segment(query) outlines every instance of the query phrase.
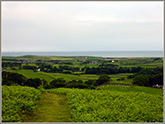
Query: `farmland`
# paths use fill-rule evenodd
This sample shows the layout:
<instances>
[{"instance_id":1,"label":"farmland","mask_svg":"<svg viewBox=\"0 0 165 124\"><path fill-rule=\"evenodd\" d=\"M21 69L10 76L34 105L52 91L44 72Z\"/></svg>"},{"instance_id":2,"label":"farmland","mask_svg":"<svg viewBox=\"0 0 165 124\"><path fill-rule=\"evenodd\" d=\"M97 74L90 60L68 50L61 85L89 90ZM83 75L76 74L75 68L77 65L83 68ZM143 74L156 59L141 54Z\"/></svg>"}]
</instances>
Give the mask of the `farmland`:
<instances>
[{"instance_id":1,"label":"farmland","mask_svg":"<svg viewBox=\"0 0 165 124\"><path fill-rule=\"evenodd\" d=\"M163 88L153 88L153 85L162 85L163 62L162 58L112 58L90 57L83 56L63 57L57 57L53 56L49 57L45 56L36 56L26 55L28 56L12 57L2 57L2 85L2 121L5 122L163 122Z\"/></svg>"},{"instance_id":2,"label":"farmland","mask_svg":"<svg viewBox=\"0 0 165 124\"><path fill-rule=\"evenodd\" d=\"M91 79L92 81L92 79L96 79L100 76L91 74L75 75L66 74L56 73L52 73L38 72L34 72L31 70L20 70L16 71L12 70L9 72L15 72L21 74L22 74L26 77L31 78L39 78L44 79L48 82L51 82L53 79L58 78L63 78L67 81L76 80L83 80L83 81ZM127 79L124 81L117 81L115 80L122 77L127 78L128 75L132 75L129 73L120 73L122 74L109 75L112 79L113 80L112 83L120 83L131 84L132 79Z\"/></svg>"}]
</instances>

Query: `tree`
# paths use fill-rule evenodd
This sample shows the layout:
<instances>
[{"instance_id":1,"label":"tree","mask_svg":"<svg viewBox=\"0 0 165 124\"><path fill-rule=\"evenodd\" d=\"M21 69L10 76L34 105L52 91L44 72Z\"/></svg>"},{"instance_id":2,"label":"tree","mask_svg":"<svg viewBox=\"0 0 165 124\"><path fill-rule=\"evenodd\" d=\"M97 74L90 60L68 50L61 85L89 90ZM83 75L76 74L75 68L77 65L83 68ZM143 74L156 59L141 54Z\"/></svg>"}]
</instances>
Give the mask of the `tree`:
<instances>
[{"instance_id":1,"label":"tree","mask_svg":"<svg viewBox=\"0 0 165 124\"><path fill-rule=\"evenodd\" d=\"M24 86L35 87L35 83L33 79L31 78L29 78L24 84Z\"/></svg>"},{"instance_id":2,"label":"tree","mask_svg":"<svg viewBox=\"0 0 165 124\"><path fill-rule=\"evenodd\" d=\"M94 85L95 86L97 86L105 83L111 80L111 76L110 78L107 74L101 74L98 80L97 79Z\"/></svg>"},{"instance_id":3,"label":"tree","mask_svg":"<svg viewBox=\"0 0 165 124\"><path fill-rule=\"evenodd\" d=\"M65 87L66 85L66 81L62 78L57 78L59 79L54 79L54 80L50 82L50 86L47 88L51 89L49 88L54 88Z\"/></svg>"},{"instance_id":4,"label":"tree","mask_svg":"<svg viewBox=\"0 0 165 124\"><path fill-rule=\"evenodd\" d=\"M42 85L42 83L40 79L41 78L37 78L33 79L35 83L35 88L36 88L41 85Z\"/></svg>"},{"instance_id":5,"label":"tree","mask_svg":"<svg viewBox=\"0 0 165 124\"><path fill-rule=\"evenodd\" d=\"M149 82L150 86L152 86L158 84L159 85L163 85L163 73L158 73L160 74L153 75L149 78Z\"/></svg>"},{"instance_id":6,"label":"tree","mask_svg":"<svg viewBox=\"0 0 165 124\"><path fill-rule=\"evenodd\" d=\"M86 83L84 84L90 85L94 85L94 84L96 80L89 80L83 83Z\"/></svg>"},{"instance_id":7,"label":"tree","mask_svg":"<svg viewBox=\"0 0 165 124\"><path fill-rule=\"evenodd\" d=\"M44 78L42 81L43 88L45 88L48 84L46 80Z\"/></svg>"},{"instance_id":8,"label":"tree","mask_svg":"<svg viewBox=\"0 0 165 124\"><path fill-rule=\"evenodd\" d=\"M21 64L19 67L19 70L22 70L23 68Z\"/></svg>"},{"instance_id":9,"label":"tree","mask_svg":"<svg viewBox=\"0 0 165 124\"><path fill-rule=\"evenodd\" d=\"M22 74L7 72L3 71L2 74L2 80L3 78L2 84L5 85L5 83L9 82L11 82L7 84L10 85L12 81L13 82L16 83L20 85L24 85L23 84L26 80L25 76L22 75Z\"/></svg>"},{"instance_id":10,"label":"tree","mask_svg":"<svg viewBox=\"0 0 165 124\"><path fill-rule=\"evenodd\" d=\"M36 78L34 79L31 78L27 80L24 84L24 86L27 86L36 88L41 85L42 85L41 80L38 78Z\"/></svg>"},{"instance_id":11,"label":"tree","mask_svg":"<svg viewBox=\"0 0 165 124\"><path fill-rule=\"evenodd\" d=\"M145 75L141 74L143 75L138 75L133 78L133 85L146 86L150 86L149 81L149 77L151 76L147 75Z\"/></svg>"}]
</instances>

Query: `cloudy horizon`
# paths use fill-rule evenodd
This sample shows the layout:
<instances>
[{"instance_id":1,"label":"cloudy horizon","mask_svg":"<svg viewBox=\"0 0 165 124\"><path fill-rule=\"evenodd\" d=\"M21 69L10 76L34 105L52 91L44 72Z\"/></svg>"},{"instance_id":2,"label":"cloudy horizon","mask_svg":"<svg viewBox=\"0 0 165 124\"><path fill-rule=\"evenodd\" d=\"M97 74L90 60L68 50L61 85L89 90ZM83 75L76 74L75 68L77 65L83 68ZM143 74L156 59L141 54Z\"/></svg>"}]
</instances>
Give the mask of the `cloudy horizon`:
<instances>
[{"instance_id":1,"label":"cloudy horizon","mask_svg":"<svg viewBox=\"0 0 165 124\"><path fill-rule=\"evenodd\" d=\"M90 2L80 1L58 2L60 1L48 2L13 2L3 1L1 9L2 19L1 18L2 25L1 32L2 40L1 44L2 52L23 51L161 51L164 49L163 34L163 13L164 7L162 1L154 2L149 1L147 2L137 1L129 2L95 1Z\"/></svg>"}]
</instances>

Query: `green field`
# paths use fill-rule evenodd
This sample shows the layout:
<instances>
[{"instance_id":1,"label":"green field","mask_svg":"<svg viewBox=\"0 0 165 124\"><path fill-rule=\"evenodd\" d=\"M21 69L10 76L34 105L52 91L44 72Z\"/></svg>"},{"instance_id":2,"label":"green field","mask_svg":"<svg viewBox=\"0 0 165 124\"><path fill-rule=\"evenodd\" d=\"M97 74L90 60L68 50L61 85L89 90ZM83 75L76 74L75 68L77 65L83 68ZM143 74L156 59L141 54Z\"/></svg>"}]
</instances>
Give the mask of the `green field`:
<instances>
[{"instance_id":1,"label":"green field","mask_svg":"<svg viewBox=\"0 0 165 124\"><path fill-rule=\"evenodd\" d=\"M37 78L44 79L48 82L52 82L50 81L54 80L54 77L52 77L48 75L47 76L47 72L44 76L44 73L33 72L32 70L21 70L15 71L13 70L8 72L13 72L21 74L28 78Z\"/></svg>"},{"instance_id":2,"label":"green field","mask_svg":"<svg viewBox=\"0 0 165 124\"><path fill-rule=\"evenodd\" d=\"M8 72L15 72L21 74L23 74L25 77L30 78L37 78L44 79L48 82L50 82L54 79L57 78L55 79L60 78L65 78L63 79L67 81L76 80L81 80L86 81L90 79L92 80L100 78L99 77L99 75L90 74L74 75L69 74L55 73L38 72L34 72L31 70L21 70L15 71L13 70ZM113 83L119 83L132 84L132 79L127 79L127 78L128 75L132 75L132 73L119 73L121 74L117 74L109 75L113 81L110 82ZM125 77L125 80L123 81L117 81L115 80L122 77Z\"/></svg>"},{"instance_id":3,"label":"green field","mask_svg":"<svg viewBox=\"0 0 165 124\"><path fill-rule=\"evenodd\" d=\"M136 86L128 86L114 85L106 85L98 87L103 90L117 91L124 92L137 92L145 94L145 93L155 95L163 95L163 89L152 88L150 87Z\"/></svg>"}]
</instances>

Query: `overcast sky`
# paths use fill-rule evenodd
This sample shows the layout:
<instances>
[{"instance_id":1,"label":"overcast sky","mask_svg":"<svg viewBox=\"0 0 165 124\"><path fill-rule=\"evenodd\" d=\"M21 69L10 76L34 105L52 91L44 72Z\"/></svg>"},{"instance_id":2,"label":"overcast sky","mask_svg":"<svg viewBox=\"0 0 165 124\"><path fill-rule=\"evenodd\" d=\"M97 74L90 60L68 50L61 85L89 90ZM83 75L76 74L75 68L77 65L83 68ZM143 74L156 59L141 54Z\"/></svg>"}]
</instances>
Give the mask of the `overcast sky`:
<instances>
[{"instance_id":1,"label":"overcast sky","mask_svg":"<svg viewBox=\"0 0 165 124\"><path fill-rule=\"evenodd\" d=\"M91 2L79 1L75 2L71 1L67 2L60 2L56 1L52 2L13 2L1 1L2 26L1 30L2 41L1 39L2 52L13 51L126 51L139 50L137 51L146 50L164 50L163 33L164 33L163 28L164 22L163 11L164 9L163 2L145 2L141 1L137 2L118 2L106 1Z\"/></svg>"}]
</instances>

